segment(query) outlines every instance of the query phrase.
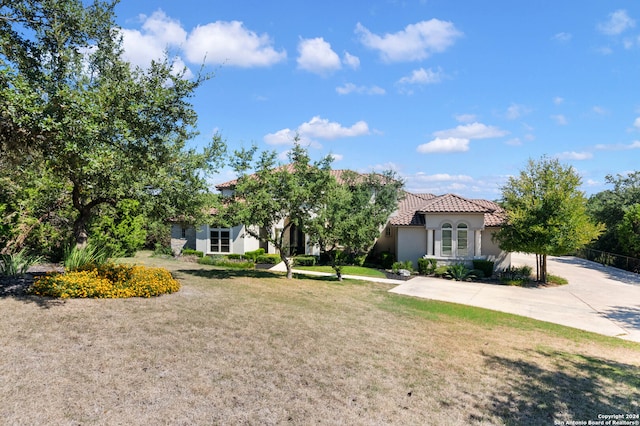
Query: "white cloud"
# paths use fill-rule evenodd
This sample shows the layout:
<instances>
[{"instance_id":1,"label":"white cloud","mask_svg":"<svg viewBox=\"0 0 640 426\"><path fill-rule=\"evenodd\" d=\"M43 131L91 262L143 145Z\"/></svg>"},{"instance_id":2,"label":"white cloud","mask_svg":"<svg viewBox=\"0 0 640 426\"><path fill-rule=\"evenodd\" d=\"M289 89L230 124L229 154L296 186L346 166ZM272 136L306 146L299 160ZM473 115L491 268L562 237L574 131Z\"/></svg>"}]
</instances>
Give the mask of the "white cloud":
<instances>
[{"instance_id":1,"label":"white cloud","mask_svg":"<svg viewBox=\"0 0 640 426\"><path fill-rule=\"evenodd\" d=\"M445 138L436 137L437 138L427 143L419 145L417 148L417 152L425 154L436 153L465 152L469 150L469 139L451 137Z\"/></svg>"},{"instance_id":2,"label":"white cloud","mask_svg":"<svg viewBox=\"0 0 640 426\"><path fill-rule=\"evenodd\" d=\"M343 59L343 63L354 70L359 68L360 66L360 59L356 56L352 55L348 52L344 52Z\"/></svg>"},{"instance_id":3,"label":"white cloud","mask_svg":"<svg viewBox=\"0 0 640 426\"><path fill-rule=\"evenodd\" d=\"M560 114L556 115L552 115L551 118L559 125L567 125L568 123L568 121L564 115Z\"/></svg>"},{"instance_id":4,"label":"white cloud","mask_svg":"<svg viewBox=\"0 0 640 426\"><path fill-rule=\"evenodd\" d=\"M188 37L185 49L188 60L193 63L223 64L248 68L270 66L286 59L287 54L285 50L275 51L271 38L266 34L260 35L246 28L241 21L217 21L194 28Z\"/></svg>"},{"instance_id":5,"label":"white cloud","mask_svg":"<svg viewBox=\"0 0 640 426\"><path fill-rule=\"evenodd\" d=\"M573 151L569 152L564 152L556 155L557 158L563 160L587 160L593 158L593 154L589 152L578 152Z\"/></svg>"},{"instance_id":6,"label":"white cloud","mask_svg":"<svg viewBox=\"0 0 640 426\"><path fill-rule=\"evenodd\" d=\"M333 161L339 161L343 160L344 156L341 154L335 154L331 153L333 154L329 154Z\"/></svg>"},{"instance_id":7,"label":"white cloud","mask_svg":"<svg viewBox=\"0 0 640 426\"><path fill-rule=\"evenodd\" d=\"M341 68L341 62L339 56L332 50L331 45L322 38L320 37L311 39L301 39L298 45L298 49L299 55L297 59L298 68L314 73L322 75L326 75Z\"/></svg>"},{"instance_id":8,"label":"white cloud","mask_svg":"<svg viewBox=\"0 0 640 426\"><path fill-rule=\"evenodd\" d=\"M358 86L352 83L347 83L342 86L336 87L336 92L341 95L345 95L353 93L359 94L372 95L383 95L387 92L384 89L377 86Z\"/></svg>"},{"instance_id":9,"label":"white cloud","mask_svg":"<svg viewBox=\"0 0 640 426\"><path fill-rule=\"evenodd\" d=\"M464 125L460 125L453 129L438 131L432 134L438 138L449 138L472 139L482 139L502 137L509 133L494 126L488 126L479 122L475 122Z\"/></svg>"},{"instance_id":10,"label":"white cloud","mask_svg":"<svg viewBox=\"0 0 640 426\"><path fill-rule=\"evenodd\" d=\"M639 141L635 141L630 144L599 144L595 146L595 149L600 150L619 151L623 150L640 149L640 139Z\"/></svg>"},{"instance_id":11,"label":"white cloud","mask_svg":"<svg viewBox=\"0 0 640 426\"><path fill-rule=\"evenodd\" d=\"M169 18L162 10L158 10L150 16L140 15L142 23L141 31L121 28L120 33L122 37L123 58L130 63L141 68L147 68L153 60L160 60L164 58L168 51L182 47L186 41L187 37L187 33L182 27L179 21ZM184 61L179 57L174 57L172 67L175 74L182 72L185 67ZM186 76L188 79L194 75L188 70Z\"/></svg>"},{"instance_id":12,"label":"white cloud","mask_svg":"<svg viewBox=\"0 0 640 426\"><path fill-rule=\"evenodd\" d=\"M298 129L301 135L329 140L338 138L362 136L370 133L367 123L363 121L359 121L350 127L343 127L341 124L324 119L317 116L312 118L309 122L303 123Z\"/></svg>"},{"instance_id":13,"label":"white cloud","mask_svg":"<svg viewBox=\"0 0 640 426\"><path fill-rule=\"evenodd\" d=\"M423 173L419 173L414 177L421 182L448 182L452 181L459 182L473 182L474 180L471 176L465 175L453 175L444 173L438 174L428 175Z\"/></svg>"},{"instance_id":14,"label":"white cloud","mask_svg":"<svg viewBox=\"0 0 640 426\"><path fill-rule=\"evenodd\" d=\"M597 29L604 34L609 35L618 35L630 28L635 27L635 21L627 14L626 10L621 9L616 11L609 14L609 19L606 21L597 25Z\"/></svg>"},{"instance_id":15,"label":"white cloud","mask_svg":"<svg viewBox=\"0 0 640 426\"><path fill-rule=\"evenodd\" d=\"M514 120L519 118L524 115L528 114L531 110L527 107L523 105L513 104L512 104L507 108L506 115L505 113L506 118L510 120Z\"/></svg>"},{"instance_id":16,"label":"white cloud","mask_svg":"<svg viewBox=\"0 0 640 426\"><path fill-rule=\"evenodd\" d=\"M504 143L508 144L506 145L515 146L521 146L523 143L520 138L516 138L518 137L510 139Z\"/></svg>"},{"instance_id":17,"label":"white cloud","mask_svg":"<svg viewBox=\"0 0 640 426\"><path fill-rule=\"evenodd\" d=\"M560 105L564 103L564 98L558 96L553 99L553 103L556 105Z\"/></svg>"},{"instance_id":18,"label":"white cloud","mask_svg":"<svg viewBox=\"0 0 640 426\"><path fill-rule=\"evenodd\" d=\"M638 129L640 130L640 117L637 117L634 121L633 126Z\"/></svg>"},{"instance_id":19,"label":"white cloud","mask_svg":"<svg viewBox=\"0 0 640 426\"><path fill-rule=\"evenodd\" d=\"M593 112L598 115L607 115L608 113L608 112L605 108L595 105L592 109Z\"/></svg>"},{"instance_id":20,"label":"white cloud","mask_svg":"<svg viewBox=\"0 0 640 426\"><path fill-rule=\"evenodd\" d=\"M296 132L288 128L284 128L274 133L268 134L264 137L264 141L268 144L273 145L292 145L294 141L295 135L296 137Z\"/></svg>"},{"instance_id":21,"label":"white cloud","mask_svg":"<svg viewBox=\"0 0 640 426\"><path fill-rule=\"evenodd\" d=\"M566 43L570 41L572 38L572 34L564 32L561 32L556 34L551 38L554 40L562 43Z\"/></svg>"},{"instance_id":22,"label":"white cloud","mask_svg":"<svg viewBox=\"0 0 640 426\"><path fill-rule=\"evenodd\" d=\"M401 168L398 164L391 162L386 162L388 163L381 164L377 164L371 167L372 170L380 172L387 171L400 172Z\"/></svg>"},{"instance_id":23,"label":"white cloud","mask_svg":"<svg viewBox=\"0 0 640 426\"><path fill-rule=\"evenodd\" d=\"M338 123L334 122L315 116L309 121L302 124L295 130L287 128L265 135L264 140L267 144L274 145L293 145L296 134L300 139L301 144L317 147L321 147L314 139L334 140L339 138L356 137L371 134L367 123L363 121L358 121L350 127L345 127Z\"/></svg>"},{"instance_id":24,"label":"white cloud","mask_svg":"<svg viewBox=\"0 0 640 426\"><path fill-rule=\"evenodd\" d=\"M417 70L413 70L410 76L406 76L400 79L397 83L404 84L412 84L423 85L440 83L442 80L444 74L439 67L436 72L430 68L425 70L423 67Z\"/></svg>"},{"instance_id":25,"label":"white cloud","mask_svg":"<svg viewBox=\"0 0 640 426\"><path fill-rule=\"evenodd\" d=\"M434 53L442 52L454 44L457 38L461 37L462 33L456 29L453 23L436 19L431 19L406 26L404 30L391 34L378 35L374 34L360 23L357 24L355 31L364 45L369 48L378 51L382 59L387 62L410 61L424 60Z\"/></svg>"},{"instance_id":26,"label":"white cloud","mask_svg":"<svg viewBox=\"0 0 640 426\"><path fill-rule=\"evenodd\" d=\"M455 114L455 119L459 122L464 123L468 123L473 122L477 120L477 116L474 114L457 114L456 116Z\"/></svg>"}]
</instances>

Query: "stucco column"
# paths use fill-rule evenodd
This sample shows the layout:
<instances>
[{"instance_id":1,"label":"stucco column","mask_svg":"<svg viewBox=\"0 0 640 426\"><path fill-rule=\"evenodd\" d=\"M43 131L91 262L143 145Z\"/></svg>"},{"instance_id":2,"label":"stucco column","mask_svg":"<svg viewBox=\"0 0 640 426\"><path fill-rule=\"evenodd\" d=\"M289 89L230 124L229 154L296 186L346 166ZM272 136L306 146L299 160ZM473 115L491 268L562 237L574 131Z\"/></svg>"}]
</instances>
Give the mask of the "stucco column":
<instances>
[{"instance_id":1,"label":"stucco column","mask_svg":"<svg viewBox=\"0 0 640 426\"><path fill-rule=\"evenodd\" d=\"M481 251L482 231L483 230L476 230L475 233L475 256L480 256L482 255Z\"/></svg>"},{"instance_id":2,"label":"stucco column","mask_svg":"<svg viewBox=\"0 0 640 426\"><path fill-rule=\"evenodd\" d=\"M434 256L434 230L432 229L427 229L427 253L425 253L429 256Z\"/></svg>"}]
</instances>

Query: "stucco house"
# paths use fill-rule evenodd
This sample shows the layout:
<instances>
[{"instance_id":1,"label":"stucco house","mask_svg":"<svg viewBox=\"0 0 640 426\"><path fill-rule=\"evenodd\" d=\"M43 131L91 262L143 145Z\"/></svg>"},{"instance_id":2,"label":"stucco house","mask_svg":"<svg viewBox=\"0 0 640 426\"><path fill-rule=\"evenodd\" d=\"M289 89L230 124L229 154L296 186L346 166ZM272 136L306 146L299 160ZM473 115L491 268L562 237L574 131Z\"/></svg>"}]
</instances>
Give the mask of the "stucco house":
<instances>
[{"instance_id":1,"label":"stucco house","mask_svg":"<svg viewBox=\"0 0 640 426\"><path fill-rule=\"evenodd\" d=\"M503 251L492 240L492 236L504 221L504 211L496 203L486 200L468 199L452 194L441 195L405 193L396 212L392 215L375 243L373 250L377 252L390 252L400 261L411 260L417 267L417 260L425 255L437 259L440 264L464 262L470 264L473 259L485 259L494 261L497 269L510 267L510 254ZM276 253L276 248L249 235L242 224L228 228L215 225L215 214L211 214L212 222L195 228L178 223L172 225L172 247L176 252L183 248L191 248L209 255L236 253L240 254L262 248L268 253ZM320 248L311 244L306 235L294 226L286 228L284 240L290 254L320 254ZM232 195L237 181L233 180L216 186L223 196ZM282 221L273 229L259 229L259 233L274 233L283 232L286 223ZM331 170L332 174L340 183L343 170Z\"/></svg>"},{"instance_id":2,"label":"stucco house","mask_svg":"<svg viewBox=\"0 0 640 426\"><path fill-rule=\"evenodd\" d=\"M439 264L465 263L470 264L473 259L484 259L494 261L496 269L508 268L511 263L510 253L504 251L492 240L492 236L505 220L505 212L499 205L491 201L479 199L467 199L454 194L439 195L405 193L404 199L400 202L397 213L393 215L373 248L378 252L391 252L400 261L410 260L416 263L417 259L425 256L437 259Z\"/></svg>"}]
</instances>

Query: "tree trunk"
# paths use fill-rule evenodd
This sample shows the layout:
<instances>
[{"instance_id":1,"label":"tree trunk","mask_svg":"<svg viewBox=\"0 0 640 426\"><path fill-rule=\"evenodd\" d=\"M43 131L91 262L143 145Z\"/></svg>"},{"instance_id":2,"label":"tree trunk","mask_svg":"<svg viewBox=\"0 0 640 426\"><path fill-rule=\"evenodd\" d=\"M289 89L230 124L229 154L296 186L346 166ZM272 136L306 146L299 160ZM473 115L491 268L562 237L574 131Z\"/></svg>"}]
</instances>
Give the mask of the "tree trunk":
<instances>
[{"instance_id":1,"label":"tree trunk","mask_svg":"<svg viewBox=\"0 0 640 426\"><path fill-rule=\"evenodd\" d=\"M287 279L291 279L293 278L292 273L292 268L291 261L284 253L284 251L280 250L280 255L281 259L285 264L287 272L287 276L286 274Z\"/></svg>"},{"instance_id":2,"label":"tree trunk","mask_svg":"<svg viewBox=\"0 0 640 426\"><path fill-rule=\"evenodd\" d=\"M76 242L76 248L81 249L85 248L87 246L88 238L88 224L90 217L90 212L86 209L80 210L78 218L75 220L73 229Z\"/></svg>"}]
</instances>

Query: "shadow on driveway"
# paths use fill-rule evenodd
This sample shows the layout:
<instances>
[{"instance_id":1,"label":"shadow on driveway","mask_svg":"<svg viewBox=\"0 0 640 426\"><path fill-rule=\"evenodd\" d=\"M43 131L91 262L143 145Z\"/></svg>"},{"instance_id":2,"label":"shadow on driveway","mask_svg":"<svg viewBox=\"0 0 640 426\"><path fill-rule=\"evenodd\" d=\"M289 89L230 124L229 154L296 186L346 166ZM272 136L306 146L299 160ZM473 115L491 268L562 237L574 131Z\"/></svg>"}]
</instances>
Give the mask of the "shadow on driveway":
<instances>
[{"instance_id":1,"label":"shadow on driveway","mask_svg":"<svg viewBox=\"0 0 640 426\"><path fill-rule=\"evenodd\" d=\"M571 265L600 272L604 274L607 278L627 284L636 285L640 285L640 275L610 266L604 266L598 263L580 258L574 257L553 257L553 261L567 265Z\"/></svg>"}]
</instances>

